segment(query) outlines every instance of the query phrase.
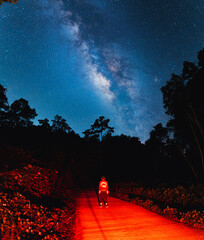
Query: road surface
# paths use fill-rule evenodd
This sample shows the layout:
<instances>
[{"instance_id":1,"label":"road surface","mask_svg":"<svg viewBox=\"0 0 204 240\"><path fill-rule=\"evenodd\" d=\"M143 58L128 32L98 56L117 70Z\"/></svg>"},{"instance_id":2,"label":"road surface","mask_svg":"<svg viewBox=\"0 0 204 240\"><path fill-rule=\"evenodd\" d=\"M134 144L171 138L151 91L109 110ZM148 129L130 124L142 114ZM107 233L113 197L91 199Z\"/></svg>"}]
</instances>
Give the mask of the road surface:
<instances>
[{"instance_id":1,"label":"road surface","mask_svg":"<svg viewBox=\"0 0 204 240\"><path fill-rule=\"evenodd\" d=\"M77 201L76 234L75 239L78 240L145 240L204 240L204 231L187 227L182 224L177 223L145 209L139 206L111 197L109 199L109 208L99 208L96 192L89 190L78 194Z\"/></svg>"}]
</instances>

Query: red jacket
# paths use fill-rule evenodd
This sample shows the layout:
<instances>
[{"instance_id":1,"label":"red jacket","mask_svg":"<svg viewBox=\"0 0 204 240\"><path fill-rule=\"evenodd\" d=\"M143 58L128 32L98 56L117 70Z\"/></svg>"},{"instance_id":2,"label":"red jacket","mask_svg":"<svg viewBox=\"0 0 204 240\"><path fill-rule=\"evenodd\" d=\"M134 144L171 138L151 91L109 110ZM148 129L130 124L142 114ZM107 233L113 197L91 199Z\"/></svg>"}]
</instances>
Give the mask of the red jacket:
<instances>
[{"instance_id":1,"label":"red jacket","mask_svg":"<svg viewBox=\"0 0 204 240\"><path fill-rule=\"evenodd\" d=\"M109 190L108 186L108 182L105 180L101 180L99 183L99 191L108 191Z\"/></svg>"}]
</instances>

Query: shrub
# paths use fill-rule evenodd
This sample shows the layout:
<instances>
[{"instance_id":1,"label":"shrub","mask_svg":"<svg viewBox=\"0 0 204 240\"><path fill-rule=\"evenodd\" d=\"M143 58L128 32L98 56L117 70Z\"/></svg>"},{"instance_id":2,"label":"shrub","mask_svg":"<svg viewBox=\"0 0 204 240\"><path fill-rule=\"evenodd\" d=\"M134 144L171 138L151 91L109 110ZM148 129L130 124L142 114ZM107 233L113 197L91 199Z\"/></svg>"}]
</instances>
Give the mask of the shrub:
<instances>
[{"instance_id":1,"label":"shrub","mask_svg":"<svg viewBox=\"0 0 204 240\"><path fill-rule=\"evenodd\" d=\"M198 228L204 228L203 220L204 218L204 210L203 212L204 204L204 187L202 184L198 185L193 185L186 187L179 185L175 187L162 186L150 187L146 187L137 183L127 182L125 183L121 183L115 184L112 188L112 194L120 199L130 201L138 205L148 209L159 214L167 216L169 218L191 226Z\"/></svg>"},{"instance_id":2,"label":"shrub","mask_svg":"<svg viewBox=\"0 0 204 240\"><path fill-rule=\"evenodd\" d=\"M75 211L74 204L70 191L65 192L61 199L55 199L55 197L50 195L52 193L57 176L56 171L35 166L30 164L22 169L17 169L3 174L0 178L0 222L1 224L0 239L4 240L11 239L20 239L24 240L31 239L72 239L73 234L72 229Z\"/></svg>"},{"instance_id":3,"label":"shrub","mask_svg":"<svg viewBox=\"0 0 204 240\"><path fill-rule=\"evenodd\" d=\"M170 208L168 205L163 211L164 215L165 215L171 219L173 220L177 220L178 218L178 210L175 208Z\"/></svg>"},{"instance_id":4,"label":"shrub","mask_svg":"<svg viewBox=\"0 0 204 240\"><path fill-rule=\"evenodd\" d=\"M6 146L1 148L0 149L0 170L2 171L6 171L11 170L22 167L23 164L29 162L27 161L31 160L31 155L30 153L25 151L21 148L19 148L11 146Z\"/></svg>"}]
</instances>

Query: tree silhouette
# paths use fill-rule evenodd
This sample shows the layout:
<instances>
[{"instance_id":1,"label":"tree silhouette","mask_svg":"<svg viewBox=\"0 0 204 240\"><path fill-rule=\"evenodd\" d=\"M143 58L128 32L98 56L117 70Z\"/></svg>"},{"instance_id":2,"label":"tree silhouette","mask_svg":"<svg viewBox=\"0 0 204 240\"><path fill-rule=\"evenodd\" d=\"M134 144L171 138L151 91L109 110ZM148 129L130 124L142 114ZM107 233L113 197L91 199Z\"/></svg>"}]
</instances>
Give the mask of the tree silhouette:
<instances>
[{"instance_id":1,"label":"tree silhouette","mask_svg":"<svg viewBox=\"0 0 204 240\"><path fill-rule=\"evenodd\" d=\"M84 132L81 132L85 135L84 136L85 139L91 141L89 140L96 141L99 139L99 134L94 134L92 130L93 129L89 129L85 130Z\"/></svg>"},{"instance_id":2,"label":"tree silhouette","mask_svg":"<svg viewBox=\"0 0 204 240\"><path fill-rule=\"evenodd\" d=\"M4 88L0 83L0 111L4 110L2 111L8 110L8 100L6 94L6 90L8 89Z\"/></svg>"},{"instance_id":3,"label":"tree silhouette","mask_svg":"<svg viewBox=\"0 0 204 240\"><path fill-rule=\"evenodd\" d=\"M8 113L9 125L13 127L29 127L33 125L33 123L31 120L35 118L37 115L36 110L29 107L28 101L22 98L18 100L15 100L11 105Z\"/></svg>"},{"instance_id":4,"label":"tree silhouette","mask_svg":"<svg viewBox=\"0 0 204 240\"><path fill-rule=\"evenodd\" d=\"M166 149L169 139L167 128L163 127L161 123L160 123L155 126L154 126L152 131L150 133L150 137L145 143L151 156L152 160L152 171L153 169L155 175L157 178L164 174L164 166L167 155L168 155Z\"/></svg>"},{"instance_id":5,"label":"tree silhouette","mask_svg":"<svg viewBox=\"0 0 204 240\"><path fill-rule=\"evenodd\" d=\"M195 169L199 172L201 168L202 170L201 176L203 175L204 169L204 148L203 150L204 142L204 110L203 106L204 98L204 83L203 79L204 73L204 50L201 50L198 54L198 64L187 62L185 61L183 65L183 70L181 75L172 74L171 78L164 87L160 88L163 94L163 100L165 109L167 114L171 116L171 120L169 124L174 135L174 141L182 155L184 156L188 163L194 173L195 177L197 176ZM200 155L201 165L197 162L194 162L196 158L198 161L198 154Z\"/></svg>"},{"instance_id":6,"label":"tree silhouette","mask_svg":"<svg viewBox=\"0 0 204 240\"><path fill-rule=\"evenodd\" d=\"M0 126L4 126L6 122L6 117L9 106L8 101L6 94L6 88L4 88L0 83Z\"/></svg>"},{"instance_id":7,"label":"tree silhouette","mask_svg":"<svg viewBox=\"0 0 204 240\"><path fill-rule=\"evenodd\" d=\"M110 121L109 119L105 119L105 117L104 116L100 116L98 119L97 118L92 126L91 124L91 128L94 134L95 133L100 135L100 140L102 141L104 135L102 134L104 133L110 135L112 133L114 133L114 127L111 127L108 125Z\"/></svg>"},{"instance_id":8,"label":"tree silhouette","mask_svg":"<svg viewBox=\"0 0 204 240\"><path fill-rule=\"evenodd\" d=\"M54 120L52 120L52 131L55 132L63 132L70 133L72 129L71 128L66 122L66 120L61 117L62 116L56 115L54 118Z\"/></svg>"},{"instance_id":9,"label":"tree silhouette","mask_svg":"<svg viewBox=\"0 0 204 240\"><path fill-rule=\"evenodd\" d=\"M44 128L47 129L51 129L51 127L49 123L49 121L46 117L45 119L41 119L37 120L39 121L39 126Z\"/></svg>"},{"instance_id":10,"label":"tree silhouette","mask_svg":"<svg viewBox=\"0 0 204 240\"><path fill-rule=\"evenodd\" d=\"M98 138L100 135L100 140L101 142L104 136L108 135L110 136L114 131L114 127L111 127L108 125L110 121L109 119L105 119L105 117L104 116L100 116L98 119L97 118L92 126L91 124L91 129L89 129L82 133L86 134L85 135L85 138L90 138L90 136L94 136Z\"/></svg>"}]
</instances>

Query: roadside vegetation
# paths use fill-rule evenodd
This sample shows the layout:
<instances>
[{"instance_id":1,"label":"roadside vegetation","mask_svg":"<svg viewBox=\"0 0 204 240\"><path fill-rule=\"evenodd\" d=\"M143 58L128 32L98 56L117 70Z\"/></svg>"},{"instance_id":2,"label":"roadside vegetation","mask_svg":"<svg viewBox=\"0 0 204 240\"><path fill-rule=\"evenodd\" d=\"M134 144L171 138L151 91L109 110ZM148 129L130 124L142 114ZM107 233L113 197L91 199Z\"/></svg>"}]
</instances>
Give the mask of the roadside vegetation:
<instances>
[{"instance_id":1,"label":"roadside vegetation","mask_svg":"<svg viewBox=\"0 0 204 240\"><path fill-rule=\"evenodd\" d=\"M57 194L55 190L55 185L58 177L56 170L33 165L37 163L27 163L24 167L4 172L0 174L0 239L4 240L13 239L20 239L24 240L29 239L72 239L73 235L73 228L75 211L73 195L71 190L67 190L62 194Z\"/></svg>"},{"instance_id":2,"label":"roadside vegetation","mask_svg":"<svg viewBox=\"0 0 204 240\"><path fill-rule=\"evenodd\" d=\"M138 183L130 182L124 183L118 183L113 185L112 190L112 195L123 200L128 201L145 208L151 211L167 217L178 222L183 223L191 227L204 229L204 185L200 184L201 185L180 186L182 185L174 186L168 186L164 184L150 187L149 183L147 186Z\"/></svg>"},{"instance_id":3,"label":"roadside vegetation","mask_svg":"<svg viewBox=\"0 0 204 240\"><path fill-rule=\"evenodd\" d=\"M73 235L73 224L75 216L75 209L74 194L71 189L96 185L104 174L112 183L116 183L113 187L112 191L115 196L135 203L152 211L168 217L172 219L196 228L204 228L204 206L204 94L204 48L198 54L196 63L184 61L181 75L173 74L161 89L163 96L163 105L169 120L164 127L161 122L154 126L147 141L143 144L137 136L114 135L114 128L110 124L110 120L101 115L91 124L89 129L84 130L83 137L76 133L62 116L56 114L52 120L46 118L38 120L38 124L33 124L37 115L36 109L31 107L26 99L21 98L10 102L7 97L7 90L0 82L0 239L71 239ZM0 5L5 2L16 3L16 0L0 0ZM122 185L117 183L122 181ZM152 183L147 185L143 183Z\"/></svg>"}]
</instances>

